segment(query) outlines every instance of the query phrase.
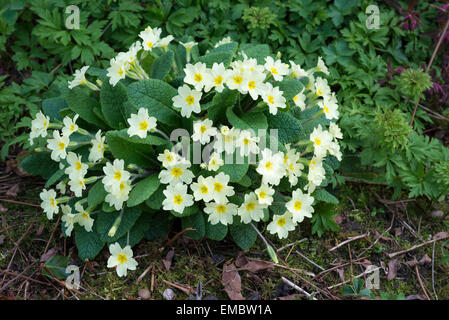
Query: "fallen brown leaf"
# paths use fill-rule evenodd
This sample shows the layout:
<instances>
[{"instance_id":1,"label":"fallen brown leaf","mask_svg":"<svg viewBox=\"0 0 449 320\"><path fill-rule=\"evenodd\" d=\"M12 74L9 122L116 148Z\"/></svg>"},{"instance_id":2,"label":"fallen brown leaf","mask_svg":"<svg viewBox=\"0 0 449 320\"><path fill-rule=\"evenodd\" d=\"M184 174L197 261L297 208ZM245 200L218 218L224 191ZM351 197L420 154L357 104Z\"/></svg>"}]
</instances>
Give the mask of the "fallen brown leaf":
<instances>
[{"instance_id":1,"label":"fallen brown leaf","mask_svg":"<svg viewBox=\"0 0 449 320\"><path fill-rule=\"evenodd\" d=\"M433 237L433 239L440 239L449 237L449 234L446 232L440 232L436 234Z\"/></svg>"},{"instance_id":2,"label":"fallen brown leaf","mask_svg":"<svg viewBox=\"0 0 449 320\"><path fill-rule=\"evenodd\" d=\"M8 210L9 209L5 208L0 202L0 212L7 212Z\"/></svg>"},{"instance_id":3,"label":"fallen brown leaf","mask_svg":"<svg viewBox=\"0 0 449 320\"><path fill-rule=\"evenodd\" d=\"M427 264L432 262L432 260L427 254L423 254L425 255L420 259L419 264L422 265Z\"/></svg>"},{"instance_id":4,"label":"fallen brown leaf","mask_svg":"<svg viewBox=\"0 0 449 320\"><path fill-rule=\"evenodd\" d=\"M45 262L53 256L57 254L58 249L56 248L52 248L50 249L46 252L46 253L41 256L40 261L41 262Z\"/></svg>"},{"instance_id":5,"label":"fallen brown leaf","mask_svg":"<svg viewBox=\"0 0 449 320\"><path fill-rule=\"evenodd\" d=\"M7 196L14 198L16 197L19 191L19 184L14 184L6 193Z\"/></svg>"},{"instance_id":6,"label":"fallen brown leaf","mask_svg":"<svg viewBox=\"0 0 449 320\"><path fill-rule=\"evenodd\" d=\"M169 271L171 266L174 255L174 249L171 249L167 254L165 259L162 260L162 262L166 270Z\"/></svg>"},{"instance_id":7,"label":"fallen brown leaf","mask_svg":"<svg viewBox=\"0 0 449 320\"><path fill-rule=\"evenodd\" d=\"M398 259L392 259L388 264L388 271L387 280L389 281L395 278L400 267L400 263Z\"/></svg>"},{"instance_id":8,"label":"fallen brown leaf","mask_svg":"<svg viewBox=\"0 0 449 320\"><path fill-rule=\"evenodd\" d=\"M222 278L222 282L225 291L228 295L231 300L245 300L241 293L241 278L237 270L235 265L233 263L229 265L224 265L223 270Z\"/></svg>"}]
</instances>

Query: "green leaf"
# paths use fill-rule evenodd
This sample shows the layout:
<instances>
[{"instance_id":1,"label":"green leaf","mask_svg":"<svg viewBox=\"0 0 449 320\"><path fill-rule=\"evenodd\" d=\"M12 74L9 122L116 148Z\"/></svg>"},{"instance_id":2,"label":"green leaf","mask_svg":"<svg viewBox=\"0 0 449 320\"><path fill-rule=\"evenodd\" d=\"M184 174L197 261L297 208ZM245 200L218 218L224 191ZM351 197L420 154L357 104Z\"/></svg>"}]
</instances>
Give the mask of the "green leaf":
<instances>
[{"instance_id":1,"label":"green leaf","mask_svg":"<svg viewBox=\"0 0 449 320\"><path fill-rule=\"evenodd\" d=\"M127 203L128 207L133 207L143 202L149 198L158 188L160 184L160 181L157 174L154 174L138 182L133 188L130 193Z\"/></svg>"},{"instance_id":2,"label":"green leaf","mask_svg":"<svg viewBox=\"0 0 449 320\"><path fill-rule=\"evenodd\" d=\"M249 166L246 162L246 164L225 164L222 166L217 170L217 174L221 172L222 172L230 176L230 182L240 182L248 171Z\"/></svg>"},{"instance_id":3,"label":"green leaf","mask_svg":"<svg viewBox=\"0 0 449 320\"><path fill-rule=\"evenodd\" d=\"M271 55L271 51L270 47L266 44L260 44L256 45L246 44L248 45L243 45L240 47L240 51L242 51L250 58L254 58L257 60L258 64L262 64L261 65L265 64L265 57Z\"/></svg>"},{"instance_id":4,"label":"green leaf","mask_svg":"<svg viewBox=\"0 0 449 320\"><path fill-rule=\"evenodd\" d=\"M156 59L153 63L150 68L150 72L151 78L163 80L169 73L171 68L174 61L174 54L173 52L169 50Z\"/></svg>"},{"instance_id":5,"label":"green leaf","mask_svg":"<svg viewBox=\"0 0 449 320\"><path fill-rule=\"evenodd\" d=\"M39 175L45 179L49 179L55 172L59 170L59 166L58 163L51 160L50 153L44 152L40 153L35 153L31 154L21 161L20 166L23 170L32 175Z\"/></svg>"},{"instance_id":6,"label":"green leaf","mask_svg":"<svg viewBox=\"0 0 449 320\"><path fill-rule=\"evenodd\" d=\"M328 192L324 189L320 189L315 193L314 197L316 201L317 200L325 202L334 204L338 204L339 202L337 198Z\"/></svg>"},{"instance_id":7,"label":"green leaf","mask_svg":"<svg viewBox=\"0 0 449 320\"><path fill-rule=\"evenodd\" d=\"M100 239L100 235L96 232L87 232L84 227L80 227L79 225L75 225L75 239L76 245L78 249L78 255L83 262L87 259L91 260L94 259L104 246L105 242Z\"/></svg>"},{"instance_id":8,"label":"green leaf","mask_svg":"<svg viewBox=\"0 0 449 320\"><path fill-rule=\"evenodd\" d=\"M101 180L99 180L91 187L88 193L88 206L91 207L96 206L102 203L106 197L107 193Z\"/></svg>"},{"instance_id":9,"label":"green leaf","mask_svg":"<svg viewBox=\"0 0 449 320\"><path fill-rule=\"evenodd\" d=\"M204 237L205 235L205 220L202 212L198 212L195 214L191 215L187 217L182 218L182 227L183 229L188 228L192 228L196 230L191 231L187 231L185 234L186 236L196 240L198 240Z\"/></svg>"},{"instance_id":10,"label":"green leaf","mask_svg":"<svg viewBox=\"0 0 449 320\"><path fill-rule=\"evenodd\" d=\"M139 108L142 107L147 108L150 116L154 116L159 121L173 127L178 127L180 123L181 119L180 115L172 108L173 103L172 98L177 95L177 91L167 83L157 79L148 79L132 83L128 88L129 100Z\"/></svg>"},{"instance_id":11,"label":"green leaf","mask_svg":"<svg viewBox=\"0 0 449 320\"><path fill-rule=\"evenodd\" d=\"M157 210L161 209L163 200L165 199L165 194L164 196L163 192L166 186L160 185L158 189L145 201L145 203L148 207L152 209Z\"/></svg>"},{"instance_id":12,"label":"green leaf","mask_svg":"<svg viewBox=\"0 0 449 320\"><path fill-rule=\"evenodd\" d=\"M106 133L106 141L110 151L114 157L118 159L122 159L128 164L135 164L144 168L149 167L150 164L156 164L154 153L151 148L148 144L142 143L135 143L136 139L131 139L121 132L119 131L110 131ZM139 142L144 142L143 139ZM149 139L153 139L148 137L147 137Z\"/></svg>"},{"instance_id":13,"label":"green leaf","mask_svg":"<svg viewBox=\"0 0 449 320\"><path fill-rule=\"evenodd\" d=\"M257 233L251 225L249 224L238 223L238 224L235 223L231 225L230 224L229 229L231 236L234 241L242 250L246 250L250 248L255 242L257 238Z\"/></svg>"},{"instance_id":14,"label":"green leaf","mask_svg":"<svg viewBox=\"0 0 449 320\"><path fill-rule=\"evenodd\" d=\"M168 232L169 224L169 214L166 212L162 211L160 212L156 212L150 219L150 227L145 233L145 239L150 240L152 240L158 238L162 238L166 236L167 236Z\"/></svg>"},{"instance_id":15,"label":"green leaf","mask_svg":"<svg viewBox=\"0 0 449 320\"><path fill-rule=\"evenodd\" d=\"M55 171L53 175L48 179L44 187L47 188L51 186L55 183L58 182L61 177L64 176L64 170L60 169L56 171Z\"/></svg>"},{"instance_id":16,"label":"green leaf","mask_svg":"<svg viewBox=\"0 0 449 320\"><path fill-rule=\"evenodd\" d=\"M206 221L206 237L212 240L220 241L226 237L228 230L228 226L221 223L216 223L218 224L213 225L208 221Z\"/></svg>"},{"instance_id":17,"label":"green leaf","mask_svg":"<svg viewBox=\"0 0 449 320\"><path fill-rule=\"evenodd\" d=\"M67 277L66 271L65 271L68 265L69 261L69 256L65 257L66 256L56 255L48 259L45 263L45 265L56 278L61 279L66 279ZM51 278L53 278L53 276L48 272L44 269L43 268L42 273L42 274L47 276Z\"/></svg>"},{"instance_id":18,"label":"green leaf","mask_svg":"<svg viewBox=\"0 0 449 320\"><path fill-rule=\"evenodd\" d=\"M278 111L276 115L268 114L267 116L268 124L270 129L278 129L278 138L279 142L285 144L295 142L299 139L299 136L302 129L301 124L297 119L286 112Z\"/></svg>"},{"instance_id":19,"label":"green leaf","mask_svg":"<svg viewBox=\"0 0 449 320\"><path fill-rule=\"evenodd\" d=\"M257 129L267 129L268 125L266 116L261 112L251 112L244 115L240 117L236 115L233 111L233 106L230 106L226 111L226 115L229 122L232 126L241 129L252 129L255 131L254 134L257 134Z\"/></svg>"},{"instance_id":20,"label":"green leaf","mask_svg":"<svg viewBox=\"0 0 449 320\"><path fill-rule=\"evenodd\" d=\"M153 134L148 133L146 138L141 138L138 136L129 136L127 132L128 129L123 129L119 131L110 131L107 133L111 136L113 136L134 144L139 144L152 145L159 146L168 144L171 142L169 142L163 138Z\"/></svg>"},{"instance_id":21,"label":"green leaf","mask_svg":"<svg viewBox=\"0 0 449 320\"><path fill-rule=\"evenodd\" d=\"M143 239L144 235L150 227L151 223L151 218L153 214L151 213L144 212L133 226L129 232L129 243L128 240L128 234L123 235L118 241L122 248L128 244L132 247L139 243Z\"/></svg>"},{"instance_id":22,"label":"green leaf","mask_svg":"<svg viewBox=\"0 0 449 320\"><path fill-rule=\"evenodd\" d=\"M304 85L297 79L287 79L279 83L279 87L282 92L283 90L283 96L287 101L288 102L292 101L295 96L304 88Z\"/></svg>"},{"instance_id":23,"label":"green leaf","mask_svg":"<svg viewBox=\"0 0 449 320\"><path fill-rule=\"evenodd\" d=\"M201 62L205 63L208 68L212 68L213 64L215 63L220 64L218 63L223 63L226 69L230 64L234 55L234 51L217 51L215 52L210 52L207 54L201 57L199 57L198 61Z\"/></svg>"},{"instance_id":24,"label":"green leaf","mask_svg":"<svg viewBox=\"0 0 449 320\"><path fill-rule=\"evenodd\" d=\"M54 98L52 98L46 99L42 101L42 105L43 113L48 116L49 116L51 122L55 122L57 120L62 121L63 118L61 116L59 112L60 111L64 109L68 108L68 106L64 98L58 97Z\"/></svg>"},{"instance_id":25,"label":"green leaf","mask_svg":"<svg viewBox=\"0 0 449 320\"><path fill-rule=\"evenodd\" d=\"M222 121L222 120L226 115L226 111L229 106L233 106L236 103L238 95L238 90L230 90L226 88L220 93L216 93L212 100L211 107L207 108L208 114L208 118L214 121L215 124Z\"/></svg>"},{"instance_id":26,"label":"green leaf","mask_svg":"<svg viewBox=\"0 0 449 320\"><path fill-rule=\"evenodd\" d=\"M120 212L106 212L100 211L97 216L96 220L97 224L96 229L100 235L100 239L105 242L109 243L117 241L121 237L130 230L141 215L141 210L137 207L132 208L125 208L123 214L121 221L117 230L113 237L109 237L108 233L109 231L120 214Z\"/></svg>"},{"instance_id":27,"label":"green leaf","mask_svg":"<svg viewBox=\"0 0 449 320\"><path fill-rule=\"evenodd\" d=\"M91 124L95 125L104 130L107 126L102 119L97 116L93 110L93 109L97 108L101 108L99 102L85 93L81 88L76 87L69 91L66 97L66 101L70 109L75 113L79 114L80 118L86 121Z\"/></svg>"},{"instance_id":28,"label":"green leaf","mask_svg":"<svg viewBox=\"0 0 449 320\"><path fill-rule=\"evenodd\" d=\"M175 211L170 211L173 216L178 217L185 217L193 215L199 212L200 210L197 204L195 202L192 206L186 207L184 209L182 213L179 213Z\"/></svg>"},{"instance_id":29,"label":"green leaf","mask_svg":"<svg viewBox=\"0 0 449 320\"><path fill-rule=\"evenodd\" d=\"M100 93L101 110L107 124L112 128L119 129L127 126L126 115L123 105L125 104L128 99L126 86L122 82L117 83L114 87L110 85L108 81L104 81L102 85Z\"/></svg>"}]
</instances>

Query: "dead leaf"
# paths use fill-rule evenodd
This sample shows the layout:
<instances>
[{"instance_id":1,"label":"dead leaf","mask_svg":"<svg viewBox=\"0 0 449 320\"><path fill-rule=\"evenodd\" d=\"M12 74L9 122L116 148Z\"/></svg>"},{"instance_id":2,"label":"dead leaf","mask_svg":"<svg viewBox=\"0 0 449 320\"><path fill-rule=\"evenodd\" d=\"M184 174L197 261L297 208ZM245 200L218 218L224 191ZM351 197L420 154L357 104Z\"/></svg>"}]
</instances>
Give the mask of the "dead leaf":
<instances>
[{"instance_id":1,"label":"dead leaf","mask_svg":"<svg viewBox=\"0 0 449 320\"><path fill-rule=\"evenodd\" d=\"M162 260L164 267L168 272L171 266L174 255L174 249L171 249L167 254L165 259Z\"/></svg>"},{"instance_id":2,"label":"dead leaf","mask_svg":"<svg viewBox=\"0 0 449 320\"><path fill-rule=\"evenodd\" d=\"M419 264L422 265L427 264L432 262L432 259L426 254L420 259Z\"/></svg>"},{"instance_id":3,"label":"dead leaf","mask_svg":"<svg viewBox=\"0 0 449 320\"><path fill-rule=\"evenodd\" d=\"M403 232L402 228L400 227L398 227L394 229L395 235L396 237L401 235Z\"/></svg>"},{"instance_id":4,"label":"dead leaf","mask_svg":"<svg viewBox=\"0 0 449 320\"><path fill-rule=\"evenodd\" d=\"M409 261L406 262L407 265L411 267L413 267L419 264L418 259L417 261L416 257L414 257L413 260Z\"/></svg>"},{"instance_id":5,"label":"dead leaf","mask_svg":"<svg viewBox=\"0 0 449 320\"><path fill-rule=\"evenodd\" d=\"M46 253L41 256L40 261L41 262L45 262L53 256L57 254L57 248L53 248L49 249Z\"/></svg>"},{"instance_id":6,"label":"dead leaf","mask_svg":"<svg viewBox=\"0 0 449 320\"><path fill-rule=\"evenodd\" d=\"M14 198L16 197L19 191L19 184L14 184L6 193L7 196Z\"/></svg>"},{"instance_id":7,"label":"dead leaf","mask_svg":"<svg viewBox=\"0 0 449 320\"><path fill-rule=\"evenodd\" d=\"M376 239L380 239L384 241L392 241L392 239L388 237L384 236L381 234L376 230L375 233L375 237Z\"/></svg>"},{"instance_id":8,"label":"dead leaf","mask_svg":"<svg viewBox=\"0 0 449 320\"><path fill-rule=\"evenodd\" d=\"M449 236L449 234L446 232L440 232L436 234L433 237L433 239L441 239L448 238Z\"/></svg>"},{"instance_id":9,"label":"dead leaf","mask_svg":"<svg viewBox=\"0 0 449 320\"><path fill-rule=\"evenodd\" d=\"M8 210L9 209L5 208L0 202L0 212L7 212Z\"/></svg>"},{"instance_id":10,"label":"dead leaf","mask_svg":"<svg viewBox=\"0 0 449 320\"><path fill-rule=\"evenodd\" d=\"M338 274L340 278L341 282L345 282L344 271L343 269L339 268L337 268L336 271Z\"/></svg>"},{"instance_id":11,"label":"dead leaf","mask_svg":"<svg viewBox=\"0 0 449 320\"><path fill-rule=\"evenodd\" d=\"M222 282L225 291L228 295L231 300L245 300L241 293L241 278L237 270L235 265L233 263L229 265L224 265L223 270L222 278Z\"/></svg>"},{"instance_id":12,"label":"dead leaf","mask_svg":"<svg viewBox=\"0 0 449 320\"><path fill-rule=\"evenodd\" d=\"M387 280L389 281L395 278L400 267L400 263L398 259L392 259L388 264L388 271Z\"/></svg>"},{"instance_id":13,"label":"dead leaf","mask_svg":"<svg viewBox=\"0 0 449 320\"><path fill-rule=\"evenodd\" d=\"M259 271L266 270L270 270L274 268L273 263L261 260L252 259L250 260L249 260L247 264L241 267L239 270L246 270L254 273Z\"/></svg>"},{"instance_id":14,"label":"dead leaf","mask_svg":"<svg viewBox=\"0 0 449 320\"><path fill-rule=\"evenodd\" d=\"M366 259L365 259L359 263L361 264L361 265L366 268L371 265L372 265L371 261L370 261Z\"/></svg>"},{"instance_id":15,"label":"dead leaf","mask_svg":"<svg viewBox=\"0 0 449 320\"><path fill-rule=\"evenodd\" d=\"M238 252L237 257L235 261L235 263L236 267L240 268L244 266L249 262L243 251L239 251L241 252Z\"/></svg>"},{"instance_id":16,"label":"dead leaf","mask_svg":"<svg viewBox=\"0 0 449 320\"><path fill-rule=\"evenodd\" d=\"M339 214L334 218L334 221L339 225L343 222L344 218L343 215Z\"/></svg>"}]
</instances>

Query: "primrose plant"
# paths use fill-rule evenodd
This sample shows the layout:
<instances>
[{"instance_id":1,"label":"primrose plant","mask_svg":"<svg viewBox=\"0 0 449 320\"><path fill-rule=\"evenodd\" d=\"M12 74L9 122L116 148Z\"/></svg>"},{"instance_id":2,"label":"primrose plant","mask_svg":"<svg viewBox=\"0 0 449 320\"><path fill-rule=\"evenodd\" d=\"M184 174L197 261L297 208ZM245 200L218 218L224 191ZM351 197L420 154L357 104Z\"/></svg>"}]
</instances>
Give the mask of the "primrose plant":
<instances>
[{"instance_id":1,"label":"primrose plant","mask_svg":"<svg viewBox=\"0 0 449 320\"><path fill-rule=\"evenodd\" d=\"M26 171L43 176L48 181L40 195L41 205L49 220L61 213L62 231L68 238L73 232L80 259L93 259L107 243L111 252L107 267L115 267L119 276L124 276L137 265L131 248L142 240L165 236L178 219L183 229L190 228L185 234L189 238L223 240L228 234L243 249L249 249L259 235L268 246L262 231L266 230L282 239L297 228L298 224L315 214L314 206L318 201L335 202L335 198L324 189L342 158L338 141L343 135L335 122L339 116L337 99L325 79L328 70L322 59L318 59L317 65L307 70L291 61L287 64L271 53L267 45L239 45L226 37L202 56L193 40L174 45L172 36L161 38L161 29L148 27L139 34L139 39L126 52L122 52L112 59L107 70L85 67L76 71L68 86L60 87L58 96L46 100L33 121L30 135L31 151L21 164ZM268 247L273 259L273 248Z\"/></svg>"}]
</instances>

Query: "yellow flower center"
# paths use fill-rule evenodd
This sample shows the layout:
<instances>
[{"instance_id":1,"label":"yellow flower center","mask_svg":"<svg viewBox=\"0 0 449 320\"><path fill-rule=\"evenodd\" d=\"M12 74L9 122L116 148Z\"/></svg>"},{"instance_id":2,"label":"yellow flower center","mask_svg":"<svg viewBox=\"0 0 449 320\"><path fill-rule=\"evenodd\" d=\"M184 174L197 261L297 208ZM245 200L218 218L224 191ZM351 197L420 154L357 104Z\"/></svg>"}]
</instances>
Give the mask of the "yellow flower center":
<instances>
[{"instance_id":1,"label":"yellow flower center","mask_svg":"<svg viewBox=\"0 0 449 320\"><path fill-rule=\"evenodd\" d=\"M215 85L217 86L221 84L223 80L222 76L217 76L214 80Z\"/></svg>"},{"instance_id":2,"label":"yellow flower center","mask_svg":"<svg viewBox=\"0 0 449 320\"><path fill-rule=\"evenodd\" d=\"M222 188L223 190L223 185L221 183L217 182L215 182L214 185L214 191L221 192Z\"/></svg>"},{"instance_id":3,"label":"yellow flower center","mask_svg":"<svg viewBox=\"0 0 449 320\"><path fill-rule=\"evenodd\" d=\"M255 89L256 87L255 81L251 81L249 82L248 83L248 88L251 90Z\"/></svg>"},{"instance_id":4,"label":"yellow flower center","mask_svg":"<svg viewBox=\"0 0 449 320\"><path fill-rule=\"evenodd\" d=\"M117 257L118 262L121 264L125 263L126 261L127 263L127 259L126 255L122 254L119 254Z\"/></svg>"},{"instance_id":5,"label":"yellow flower center","mask_svg":"<svg viewBox=\"0 0 449 320\"><path fill-rule=\"evenodd\" d=\"M63 142L59 142L58 144L59 150L64 150L65 148L65 144Z\"/></svg>"},{"instance_id":6,"label":"yellow flower center","mask_svg":"<svg viewBox=\"0 0 449 320\"><path fill-rule=\"evenodd\" d=\"M247 203L245 207L246 209L246 211L251 211L255 210L255 205L256 207L255 203L251 202L250 202L248 203Z\"/></svg>"},{"instance_id":7,"label":"yellow flower center","mask_svg":"<svg viewBox=\"0 0 449 320\"><path fill-rule=\"evenodd\" d=\"M297 211L302 209L302 202L298 201L297 200L294 204L294 209Z\"/></svg>"},{"instance_id":8,"label":"yellow flower center","mask_svg":"<svg viewBox=\"0 0 449 320\"><path fill-rule=\"evenodd\" d=\"M243 141L244 144L247 145L249 144L249 139L248 138L244 138Z\"/></svg>"},{"instance_id":9,"label":"yellow flower center","mask_svg":"<svg viewBox=\"0 0 449 320\"><path fill-rule=\"evenodd\" d=\"M149 126L147 122L148 121L143 120L145 121L141 121L143 122L139 123L139 126L140 130L146 131L147 130Z\"/></svg>"},{"instance_id":10,"label":"yellow flower center","mask_svg":"<svg viewBox=\"0 0 449 320\"><path fill-rule=\"evenodd\" d=\"M261 191L259 194L259 198L261 199L265 199L266 197L266 192L265 191Z\"/></svg>"},{"instance_id":11,"label":"yellow flower center","mask_svg":"<svg viewBox=\"0 0 449 320\"><path fill-rule=\"evenodd\" d=\"M120 66L118 73L120 77L123 75L123 71L121 67Z\"/></svg>"},{"instance_id":12,"label":"yellow flower center","mask_svg":"<svg viewBox=\"0 0 449 320\"><path fill-rule=\"evenodd\" d=\"M296 96L293 98L294 102L297 102L298 100L298 96Z\"/></svg>"},{"instance_id":13,"label":"yellow flower center","mask_svg":"<svg viewBox=\"0 0 449 320\"><path fill-rule=\"evenodd\" d=\"M197 82L201 82L203 79L202 75L199 73L198 73L194 75L194 80Z\"/></svg>"},{"instance_id":14,"label":"yellow flower center","mask_svg":"<svg viewBox=\"0 0 449 320\"><path fill-rule=\"evenodd\" d=\"M284 158L284 164L286 164L288 159L288 155L285 155Z\"/></svg>"},{"instance_id":15,"label":"yellow flower center","mask_svg":"<svg viewBox=\"0 0 449 320\"><path fill-rule=\"evenodd\" d=\"M271 67L271 72L274 74L278 74L277 69L273 67Z\"/></svg>"},{"instance_id":16,"label":"yellow flower center","mask_svg":"<svg viewBox=\"0 0 449 320\"><path fill-rule=\"evenodd\" d=\"M201 193L205 194L208 193L208 187L206 185L202 185L200 188Z\"/></svg>"},{"instance_id":17,"label":"yellow flower center","mask_svg":"<svg viewBox=\"0 0 449 320\"><path fill-rule=\"evenodd\" d=\"M241 76L236 76L234 77L233 78L233 79L235 83L236 84L240 85L242 83L243 79Z\"/></svg>"},{"instance_id":18,"label":"yellow flower center","mask_svg":"<svg viewBox=\"0 0 449 320\"><path fill-rule=\"evenodd\" d=\"M77 161L75 164L75 170L79 171L80 169L81 171L82 166L80 161Z\"/></svg>"},{"instance_id":19,"label":"yellow flower center","mask_svg":"<svg viewBox=\"0 0 449 320\"><path fill-rule=\"evenodd\" d=\"M270 95L267 97L267 99L270 104L274 104L274 97Z\"/></svg>"},{"instance_id":20,"label":"yellow flower center","mask_svg":"<svg viewBox=\"0 0 449 320\"><path fill-rule=\"evenodd\" d=\"M330 113L329 112L329 110L327 106L325 105L324 104L323 108L326 114Z\"/></svg>"},{"instance_id":21,"label":"yellow flower center","mask_svg":"<svg viewBox=\"0 0 449 320\"><path fill-rule=\"evenodd\" d=\"M193 104L195 100L193 96L189 95L190 96L187 96L185 100L189 106Z\"/></svg>"},{"instance_id":22,"label":"yellow flower center","mask_svg":"<svg viewBox=\"0 0 449 320\"><path fill-rule=\"evenodd\" d=\"M52 207L56 207L56 200L53 198L50 199L50 204Z\"/></svg>"},{"instance_id":23,"label":"yellow flower center","mask_svg":"<svg viewBox=\"0 0 449 320\"><path fill-rule=\"evenodd\" d=\"M126 187L124 183L122 181L120 184L120 191L123 191L125 188Z\"/></svg>"},{"instance_id":24,"label":"yellow flower center","mask_svg":"<svg viewBox=\"0 0 449 320\"><path fill-rule=\"evenodd\" d=\"M182 168L176 167L171 170L171 175L175 177L175 178L179 178L182 174L183 176L183 171L180 169Z\"/></svg>"},{"instance_id":25,"label":"yellow flower center","mask_svg":"<svg viewBox=\"0 0 449 320\"><path fill-rule=\"evenodd\" d=\"M268 161L267 161L265 165L266 170L269 171L273 170L273 166L272 162Z\"/></svg>"},{"instance_id":26,"label":"yellow flower center","mask_svg":"<svg viewBox=\"0 0 449 320\"><path fill-rule=\"evenodd\" d=\"M89 215L87 213L83 212L81 215L81 217L85 219L89 219Z\"/></svg>"},{"instance_id":27,"label":"yellow flower center","mask_svg":"<svg viewBox=\"0 0 449 320\"><path fill-rule=\"evenodd\" d=\"M153 46L153 43L151 42L147 42L147 46L150 48L154 47Z\"/></svg>"},{"instance_id":28,"label":"yellow flower center","mask_svg":"<svg viewBox=\"0 0 449 320\"><path fill-rule=\"evenodd\" d=\"M223 214L225 213L227 208L226 207L226 206L221 204L217 206L216 209L217 213Z\"/></svg>"},{"instance_id":29,"label":"yellow flower center","mask_svg":"<svg viewBox=\"0 0 449 320\"><path fill-rule=\"evenodd\" d=\"M170 154L169 153L166 157L166 159L168 162L172 162L173 160L173 156Z\"/></svg>"},{"instance_id":30,"label":"yellow flower center","mask_svg":"<svg viewBox=\"0 0 449 320\"><path fill-rule=\"evenodd\" d=\"M282 217L277 220L277 224L281 227L283 227L286 223L286 219L283 217Z\"/></svg>"},{"instance_id":31,"label":"yellow flower center","mask_svg":"<svg viewBox=\"0 0 449 320\"><path fill-rule=\"evenodd\" d=\"M122 174L120 170L116 171L114 173L114 179L120 181L122 177Z\"/></svg>"},{"instance_id":32,"label":"yellow flower center","mask_svg":"<svg viewBox=\"0 0 449 320\"><path fill-rule=\"evenodd\" d=\"M317 89L317 93L316 91L317 96L321 96L322 95L322 91L319 89Z\"/></svg>"},{"instance_id":33,"label":"yellow flower center","mask_svg":"<svg viewBox=\"0 0 449 320\"><path fill-rule=\"evenodd\" d=\"M72 124L70 126L70 130L72 133L75 129L75 126L76 125Z\"/></svg>"},{"instance_id":34,"label":"yellow flower center","mask_svg":"<svg viewBox=\"0 0 449 320\"><path fill-rule=\"evenodd\" d=\"M206 132L207 128L205 125L202 125L200 128L200 132L203 134Z\"/></svg>"},{"instance_id":35,"label":"yellow flower center","mask_svg":"<svg viewBox=\"0 0 449 320\"><path fill-rule=\"evenodd\" d=\"M319 138L315 138L314 140L317 146L318 144L318 146L321 145L321 140Z\"/></svg>"},{"instance_id":36,"label":"yellow flower center","mask_svg":"<svg viewBox=\"0 0 449 320\"><path fill-rule=\"evenodd\" d=\"M292 171L294 170L294 167L292 162L289 166L289 170Z\"/></svg>"},{"instance_id":37,"label":"yellow flower center","mask_svg":"<svg viewBox=\"0 0 449 320\"><path fill-rule=\"evenodd\" d=\"M179 194L178 194L174 196L173 202L178 205L180 205L183 201L183 199L181 195Z\"/></svg>"}]
</instances>

